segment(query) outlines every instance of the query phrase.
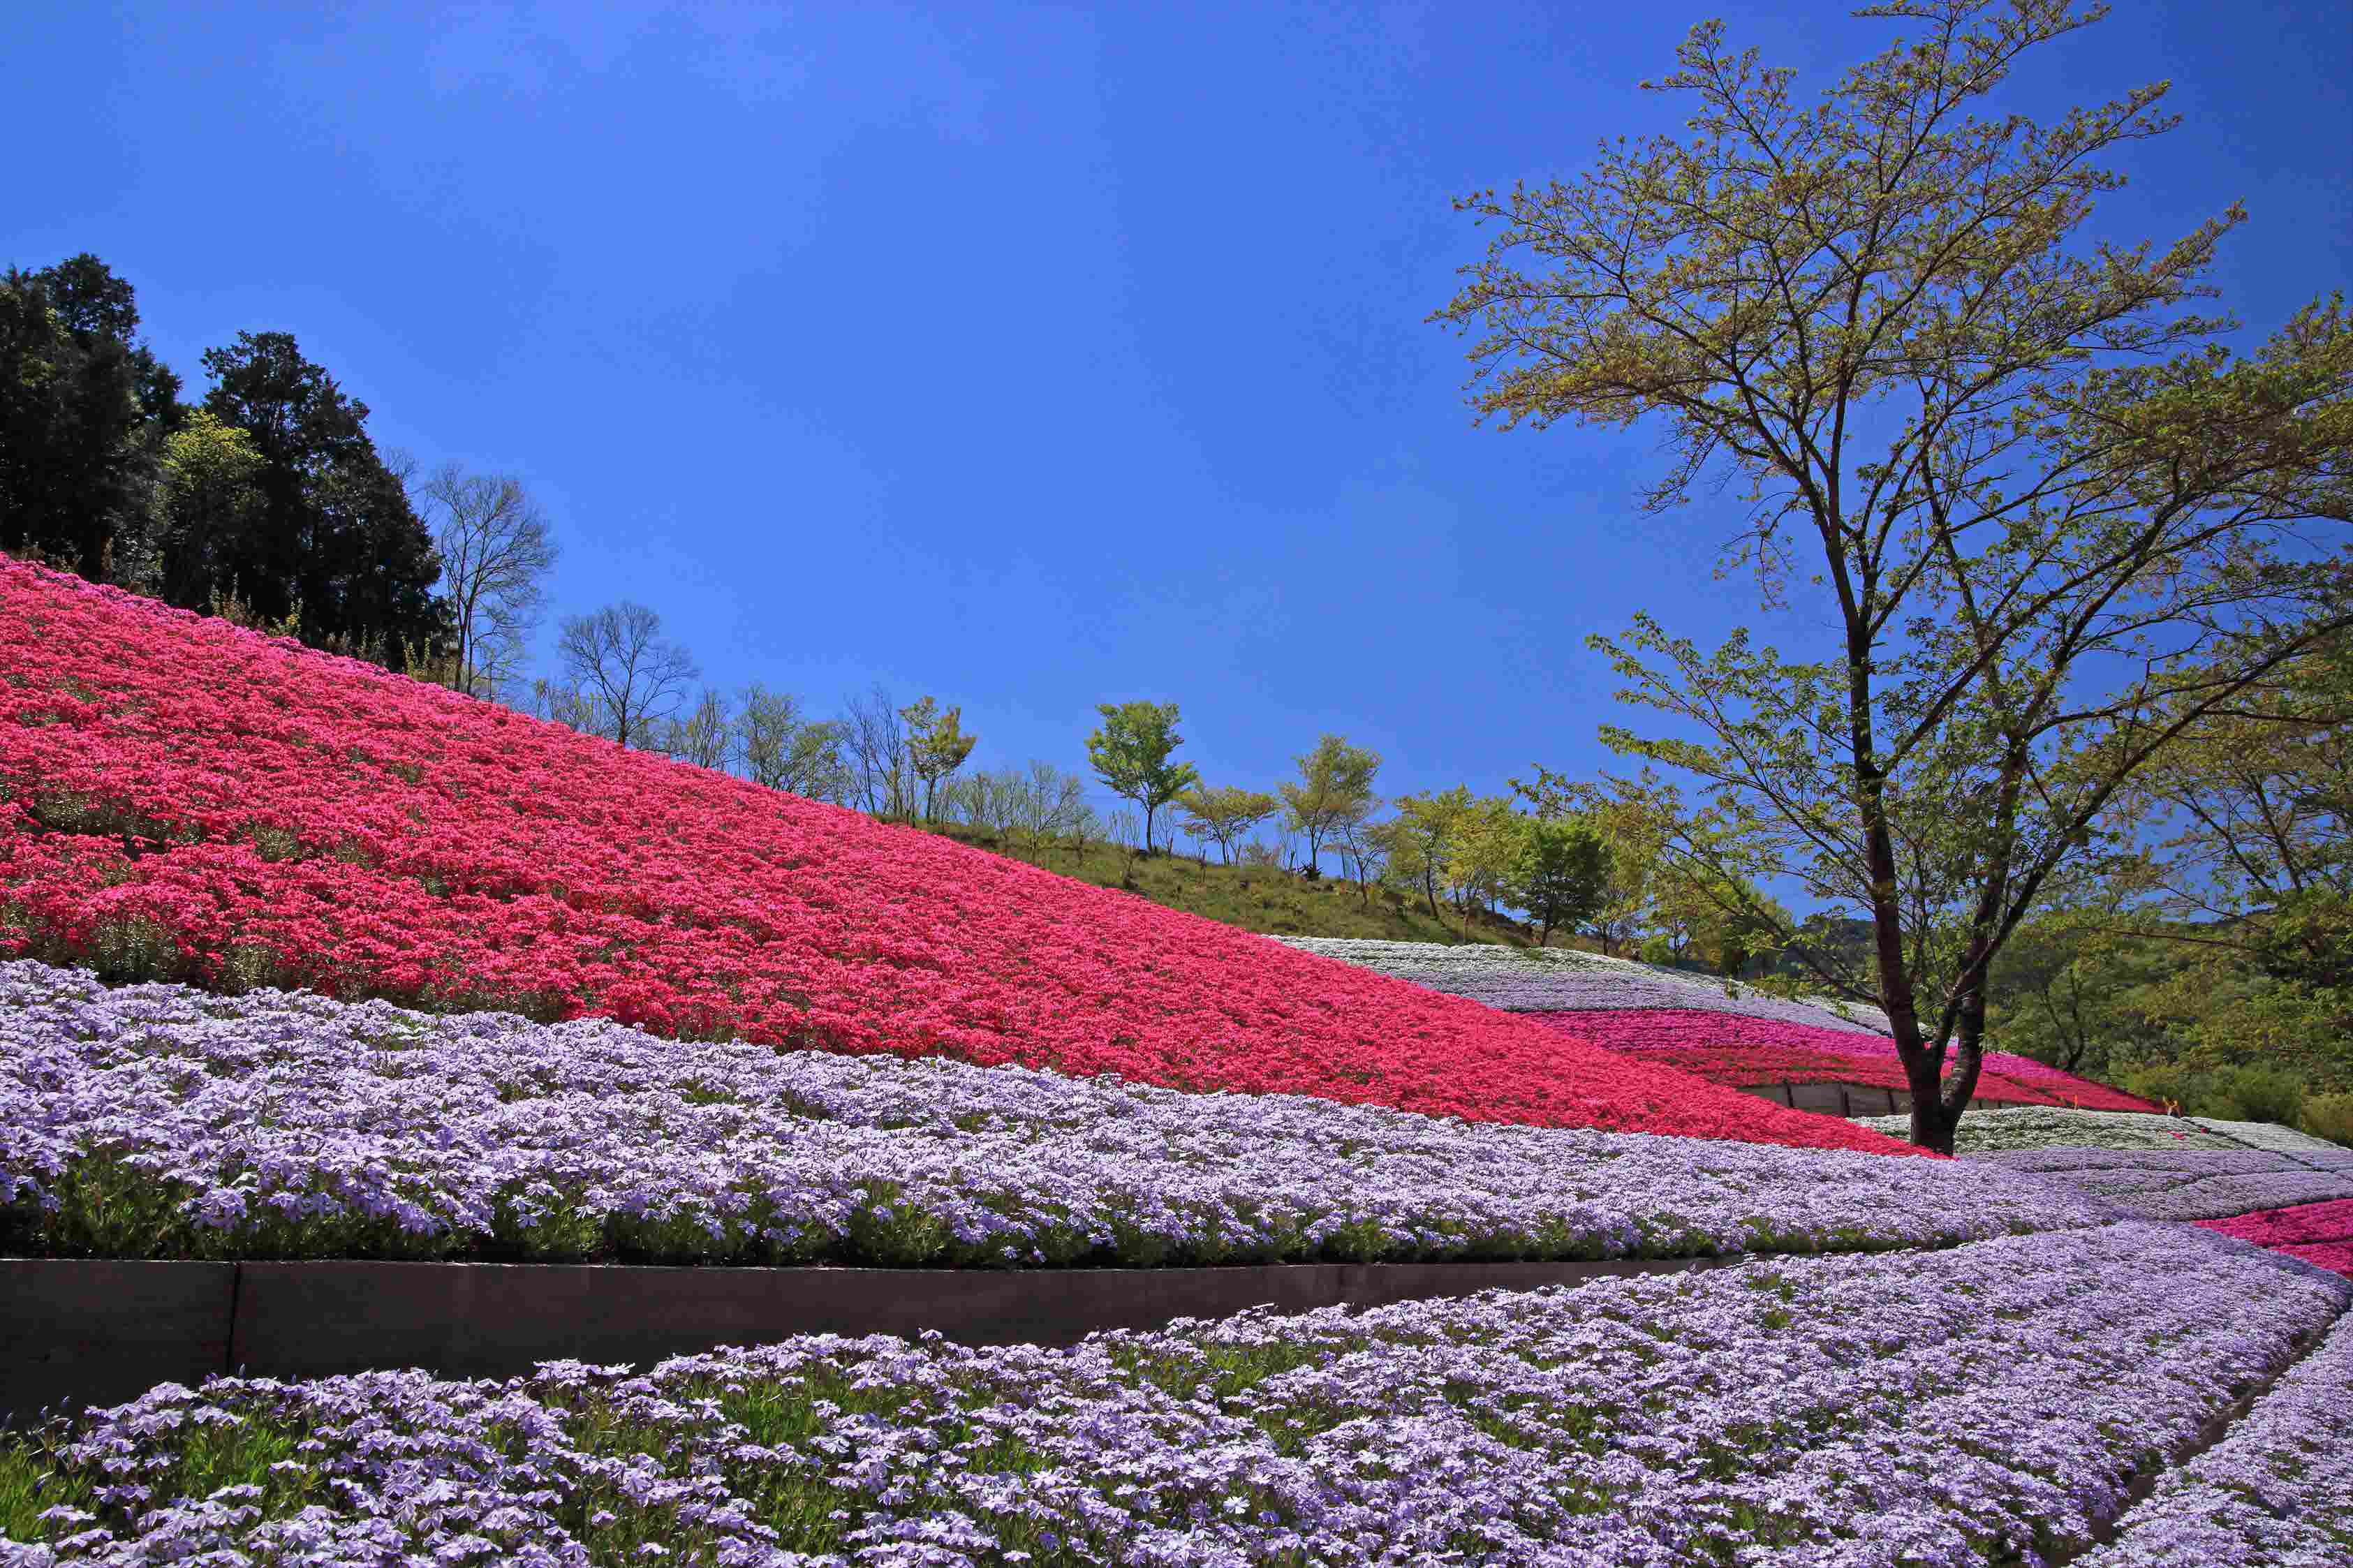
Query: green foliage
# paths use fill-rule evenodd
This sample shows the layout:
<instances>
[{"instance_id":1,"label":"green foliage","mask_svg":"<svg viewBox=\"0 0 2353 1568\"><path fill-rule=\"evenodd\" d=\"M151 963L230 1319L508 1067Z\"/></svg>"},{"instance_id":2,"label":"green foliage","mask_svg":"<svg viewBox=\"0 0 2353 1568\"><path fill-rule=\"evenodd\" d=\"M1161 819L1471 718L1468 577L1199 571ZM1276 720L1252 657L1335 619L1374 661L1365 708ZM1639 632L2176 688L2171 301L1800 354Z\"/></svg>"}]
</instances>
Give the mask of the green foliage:
<instances>
[{"instance_id":1,"label":"green foliage","mask_svg":"<svg viewBox=\"0 0 2353 1568\"><path fill-rule=\"evenodd\" d=\"M1555 925L1574 929L1598 914L1608 896L1610 872L1609 843L1593 825L1581 819L1528 820L1523 829L1521 853L1508 889L1513 900L1539 924L1539 942L1547 942Z\"/></svg>"},{"instance_id":2,"label":"green foliage","mask_svg":"<svg viewBox=\"0 0 2353 1568\"><path fill-rule=\"evenodd\" d=\"M1180 715L1176 703L1156 704L1142 700L1117 704L1099 704L1097 710L1103 722L1086 737L1089 761L1098 777L1113 794L1136 802L1144 810L1144 850L1148 856L1154 850L1153 829L1157 809L1200 785L1198 771L1189 763L1173 763L1170 756L1182 741L1175 727Z\"/></svg>"},{"instance_id":3,"label":"green foliage","mask_svg":"<svg viewBox=\"0 0 2353 1568\"><path fill-rule=\"evenodd\" d=\"M1196 838L1217 843L1227 864L1235 861L1238 846L1260 825L1274 815L1281 804L1273 795L1233 785L1192 787L1176 797L1184 830Z\"/></svg>"},{"instance_id":4,"label":"green foliage","mask_svg":"<svg viewBox=\"0 0 2353 1568\"><path fill-rule=\"evenodd\" d=\"M1304 835L1308 841L1308 862L1314 864L1324 841L1345 823L1364 820L1378 803L1371 785L1382 761L1376 752L1351 744L1341 735L1324 733L1313 751L1295 759L1300 771L1299 782L1280 785L1289 830Z\"/></svg>"},{"instance_id":5,"label":"green foliage","mask_svg":"<svg viewBox=\"0 0 2353 1568\"><path fill-rule=\"evenodd\" d=\"M1641 615L1623 637L1591 639L1629 683L1621 697L1668 717L1664 736L1606 728L1613 750L1695 775L1703 797L1677 821L1671 849L1733 882L1797 881L1816 900L1871 921L1870 970L1824 976L1885 1006L1905 1068L1924 1089L1918 1135L1941 1149L1975 1085L1989 968L2012 931L2105 833L2118 797L2152 756L2353 623L2333 521L2353 510L2353 329L2337 297L2316 300L2249 357L2222 342L2236 322L2193 312L2235 207L2156 251L2078 236L2123 176L2106 164L2126 147L2167 130L2160 83L2072 113L2055 129L1987 104L2021 57L2099 18L2058 0L1951 0L1863 13L1926 24L1809 101L1710 21L1693 29L1660 89L1691 100L1690 135L1607 144L1572 178L1458 202L1493 229L1489 248L1439 318L1474 333L1472 406L1512 425L1662 423L1674 459L1646 501L1665 512L1705 479L1738 479L1751 510L1725 565L1756 572L1764 598L1824 627L1820 644L1788 657L1740 632L1707 649Z\"/></svg>"},{"instance_id":6,"label":"green foliage","mask_svg":"<svg viewBox=\"0 0 2353 1568\"><path fill-rule=\"evenodd\" d=\"M941 709L934 698L927 695L899 711L906 726L909 767L924 790L923 811L925 821L935 820L939 786L964 766L978 739L962 729L960 705Z\"/></svg>"},{"instance_id":7,"label":"green foliage","mask_svg":"<svg viewBox=\"0 0 2353 1568\"><path fill-rule=\"evenodd\" d=\"M1460 926L1423 908L1419 889L1384 884L1367 900L1336 879L1307 879L1271 864L1253 864L1245 847L1231 865L1166 855L1133 863L1116 847L1091 837L1082 845L1067 835L1038 844L1024 834L986 834L958 826L934 825L932 831L1098 886L1124 889L1156 903L1250 931L1273 934L1373 938L1395 941L1534 945L1535 931L1504 917L1473 910Z\"/></svg>"},{"instance_id":8,"label":"green foliage","mask_svg":"<svg viewBox=\"0 0 2353 1568\"><path fill-rule=\"evenodd\" d=\"M2273 1065L2251 1064L2205 1071L2179 1062L2145 1064L2126 1069L2120 1083L2126 1091L2177 1108L2184 1114L2230 1121L2265 1121L2288 1126L2298 1125L2305 1102L2304 1084L2297 1075Z\"/></svg>"},{"instance_id":9,"label":"green foliage","mask_svg":"<svg viewBox=\"0 0 2353 1568\"><path fill-rule=\"evenodd\" d=\"M260 499L254 522L208 542L216 589L233 590L265 618L283 618L300 607L305 638L325 647L336 641L375 647L396 665L408 647L437 652L449 633L447 605L431 593L441 569L433 539L414 510L401 479L385 464L365 430L366 405L346 395L327 371L304 358L290 333L243 332L233 345L206 351L203 362L215 382L204 405L217 420L244 433L260 461L253 479Z\"/></svg>"},{"instance_id":10,"label":"green foliage","mask_svg":"<svg viewBox=\"0 0 2353 1568\"><path fill-rule=\"evenodd\" d=\"M2303 1101L2300 1117L2300 1128L2310 1134L2353 1148L2353 1092L2306 1096Z\"/></svg>"},{"instance_id":11,"label":"green foliage","mask_svg":"<svg viewBox=\"0 0 2353 1568\"><path fill-rule=\"evenodd\" d=\"M0 276L0 551L41 553L94 581L116 574L117 558L133 555L152 512L160 445L179 416L178 381L135 337L139 321L132 288L93 256L83 254L34 272L11 268Z\"/></svg>"}]
</instances>

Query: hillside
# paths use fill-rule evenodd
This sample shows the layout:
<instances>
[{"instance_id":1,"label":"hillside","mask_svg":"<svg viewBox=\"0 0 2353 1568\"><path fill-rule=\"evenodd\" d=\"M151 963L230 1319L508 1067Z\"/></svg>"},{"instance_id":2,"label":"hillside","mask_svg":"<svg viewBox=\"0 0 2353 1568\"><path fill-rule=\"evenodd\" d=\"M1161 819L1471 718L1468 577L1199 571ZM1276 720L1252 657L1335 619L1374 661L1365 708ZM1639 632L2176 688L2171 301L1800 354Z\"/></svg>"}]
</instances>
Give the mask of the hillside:
<instances>
[{"instance_id":1,"label":"hillside","mask_svg":"<svg viewBox=\"0 0 2353 1568\"><path fill-rule=\"evenodd\" d=\"M1024 1065L1194 1089L1300 1093L1482 1121L1596 1127L1899 1152L1894 1140L1601 1050L1526 1021L1000 857L526 719L509 710L13 562L0 573L0 955L91 963L115 978L185 978L214 985L290 984L442 1008L501 1007L545 1019L599 1015L675 1037Z\"/></svg>"},{"instance_id":2,"label":"hillside","mask_svg":"<svg viewBox=\"0 0 2353 1568\"><path fill-rule=\"evenodd\" d=\"M1352 882L1332 877L1311 880L1283 869L1206 862L1178 853L1132 857L1113 845L1091 844L1082 852L1064 841L1034 847L1019 837L985 834L956 825L930 828L946 837L1099 887L1121 889L1168 908L1263 934L1448 943L1472 942L1534 947L1535 932L1510 919L1474 910L1466 920L1449 908L1443 919L1432 918L1426 905L1392 889L1374 887L1367 896Z\"/></svg>"}]
</instances>

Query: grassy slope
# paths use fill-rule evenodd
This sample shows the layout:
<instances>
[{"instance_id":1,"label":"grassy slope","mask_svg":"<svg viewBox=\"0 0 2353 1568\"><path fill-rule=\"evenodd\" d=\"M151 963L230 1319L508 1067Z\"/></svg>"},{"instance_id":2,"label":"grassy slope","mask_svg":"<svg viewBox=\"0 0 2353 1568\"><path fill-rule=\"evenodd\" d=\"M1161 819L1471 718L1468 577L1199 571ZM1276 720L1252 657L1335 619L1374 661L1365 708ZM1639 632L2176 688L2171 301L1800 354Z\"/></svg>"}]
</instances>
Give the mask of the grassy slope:
<instances>
[{"instance_id":1,"label":"grassy slope","mask_svg":"<svg viewBox=\"0 0 2353 1568\"><path fill-rule=\"evenodd\" d=\"M1377 886L1366 901L1355 883L1331 878L1313 882L1277 869L1201 863L1189 856L1164 854L1132 859L1115 847L1092 843L1082 853L1061 842L1033 849L1025 840L942 825L933 828L945 837L1101 887L1123 888L1166 907L1262 933L1441 942L1470 942L1534 947L1535 932L1507 920L1474 912L1466 931L1450 906L1442 921L1432 918L1425 904Z\"/></svg>"}]
</instances>

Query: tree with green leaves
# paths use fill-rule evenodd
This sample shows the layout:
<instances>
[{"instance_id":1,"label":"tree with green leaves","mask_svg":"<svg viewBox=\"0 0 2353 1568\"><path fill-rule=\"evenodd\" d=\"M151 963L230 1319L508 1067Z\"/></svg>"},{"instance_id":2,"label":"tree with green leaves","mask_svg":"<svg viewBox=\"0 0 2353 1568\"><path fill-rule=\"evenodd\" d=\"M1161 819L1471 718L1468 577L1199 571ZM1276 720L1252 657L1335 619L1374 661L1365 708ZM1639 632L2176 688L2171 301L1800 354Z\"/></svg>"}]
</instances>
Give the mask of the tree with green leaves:
<instances>
[{"instance_id":1,"label":"tree with green leaves","mask_svg":"<svg viewBox=\"0 0 2353 1568\"><path fill-rule=\"evenodd\" d=\"M205 610L228 580L224 565L235 544L262 524L261 458L248 435L200 406L190 410L162 444L161 480L152 526L141 531L117 559L131 584L182 609Z\"/></svg>"},{"instance_id":2,"label":"tree with green leaves","mask_svg":"<svg viewBox=\"0 0 2353 1568\"><path fill-rule=\"evenodd\" d=\"M139 321L132 288L93 256L84 253L37 271L11 268L0 276L0 550L41 552L93 581L123 576L113 557L128 553L149 529L163 442L180 419L179 381L136 337Z\"/></svg>"},{"instance_id":3,"label":"tree with green leaves","mask_svg":"<svg viewBox=\"0 0 2353 1568\"><path fill-rule=\"evenodd\" d=\"M1380 826L1389 879L1400 888L1422 893L1433 920L1443 920L1437 893L1460 849L1461 841L1474 810L1468 785L1458 785L1449 790L1409 794L1395 800L1396 815Z\"/></svg>"},{"instance_id":4,"label":"tree with green leaves","mask_svg":"<svg viewBox=\"0 0 2353 1568\"><path fill-rule=\"evenodd\" d=\"M1154 853L1153 830L1157 810L1200 784L1198 772L1191 763L1172 762L1173 752L1183 740L1175 728L1180 715L1176 703L1157 704L1140 700L1116 704L1099 704L1097 710L1103 721L1085 740L1090 762L1098 778L1115 795L1135 802L1143 810L1143 851L1147 857Z\"/></svg>"},{"instance_id":5,"label":"tree with green leaves","mask_svg":"<svg viewBox=\"0 0 2353 1568\"><path fill-rule=\"evenodd\" d=\"M1219 844L1224 863L1233 864L1239 847L1261 823L1275 815L1281 804L1273 795L1233 785L1196 786L1176 797L1188 833Z\"/></svg>"},{"instance_id":6,"label":"tree with green leaves","mask_svg":"<svg viewBox=\"0 0 2353 1568\"><path fill-rule=\"evenodd\" d=\"M899 711L906 728L906 752L909 769L923 789L923 816L926 822L936 820L936 805L941 784L960 771L976 743L976 736L962 730L960 705L943 708L928 694Z\"/></svg>"},{"instance_id":7,"label":"tree with green leaves","mask_svg":"<svg viewBox=\"0 0 2353 1568\"><path fill-rule=\"evenodd\" d=\"M1367 816L1378 804L1371 785L1382 761L1376 752L1352 745L1339 734L1324 733L1313 751L1295 759L1300 771L1300 781L1280 785L1287 829L1307 838L1307 865L1316 866L1324 842L1343 821Z\"/></svg>"},{"instance_id":8,"label":"tree with green leaves","mask_svg":"<svg viewBox=\"0 0 2353 1568\"><path fill-rule=\"evenodd\" d=\"M260 458L261 525L219 546L219 584L268 620L297 616L306 639L367 651L399 668L412 650L437 653L448 634L448 607L432 591L441 570L432 536L411 505L405 484L383 459L364 428L369 408L346 395L324 369L303 357L291 333L243 331L233 345L206 351L203 363L215 381L204 406L220 420L246 433Z\"/></svg>"},{"instance_id":9,"label":"tree with green leaves","mask_svg":"<svg viewBox=\"0 0 2353 1568\"><path fill-rule=\"evenodd\" d=\"M1522 835L1521 852L1508 888L1511 899L1539 924L1539 946L1548 944L1550 932L1556 926L1574 929L1599 913L1609 892L1610 847L1593 824L1581 818L1548 820L1527 818Z\"/></svg>"},{"instance_id":10,"label":"tree with green leaves","mask_svg":"<svg viewBox=\"0 0 2353 1568\"><path fill-rule=\"evenodd\" d=\"M849 753L849 730L843 721L807 719L797 697L754 681L746 685L736 700L733 743L734 762L745 777L761 785L837 805L847 805L856 787L855 769Z\"/></svg>"},{"instance_id":11,"label":"tree with green leaves","mask_svg":"<svg viewBox=\"0 0 2353 1568\"><path fill-rule=\"evenodd\" d=\"M2195 309L2236 206L2157 251L2082 241L2098 199L2122 182L2106 159L2171 127L2158 83L2042 126L2023 115L1981 112L2021 57L2099 19L2060 0L1917 0L1865 11L1913 29L1810 105L1710 22L1692 31L1662 89L1694 100L1689 135L1607 145L1577 178L1458 204L1499 229L1440 319L1475 333L1472 405L1505 424L1660 422L1675 457L1647 504L1665 513L1711 475L1744 480L1747 526L1729 551L1773 602L1803 602L1831 630L1822 645L1786 655L1739 631L1711 651L1641 614L1625 636L1593 639L1630 684L1622 696L1674 720L1673 739L1605 730L1614 749L1695 773L1724 831L1673 848L1746 885L1784 878L1872 922L1872 966L1859 973L1792 942L1820 984L1883 1007L1912 1090L1914 1141L1947 1151L1981 1065L1989 968L2056 871L2096 842L2109 805L2173 741L2346 624L2341 524L2353 517L2353 340L2339 297L2306 307L2249 356L2221 341L2237 323Z\"/></svg>"}]
</instances>

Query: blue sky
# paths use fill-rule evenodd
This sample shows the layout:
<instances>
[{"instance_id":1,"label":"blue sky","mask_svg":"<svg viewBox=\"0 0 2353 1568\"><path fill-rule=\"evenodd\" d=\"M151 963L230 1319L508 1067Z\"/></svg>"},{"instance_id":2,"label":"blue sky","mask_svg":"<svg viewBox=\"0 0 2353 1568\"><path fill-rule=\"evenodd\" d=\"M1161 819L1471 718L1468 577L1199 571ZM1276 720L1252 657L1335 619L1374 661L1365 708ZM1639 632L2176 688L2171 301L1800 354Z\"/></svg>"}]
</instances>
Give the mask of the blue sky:
<instances>
[{"instance_id":1,"label":"blue sky","mask_svg":"<svg viewBox=\"0 0 2353 1568\"><path fill-rule=\"evenodd\" d=\"M523 477L557 522L559 610L629 597L652 605L720 685L758 678L828 710L872 682L961 704L987 764L1045 757L1079 768L1094 702L1143 696L1183 704L1188 754L1212 781L1271 785L1327 729L1379 750L1388 792L1599 766L1614 681L1582 640L1646 607L1696 638L1746 622L1794 650L1816 639L1809 621L1760 615L1751 585L1710 572L1732 514L1713 505L1646 519L1633 497L1657 466L1656 432L1477 430L1462 403L1462 342L1427 321L1482 241L1450 195L1574 173L1600 136L1674 129L1685 110L1637 87L1704 15L1817 90L1893 37L1893 26L1790 1L1736 9L1563 5L658 8L55 5L20 0L0 16L0 123L12 148L0 260L32 267L92 249L136 284L150 342L201 391L200 352L244 329L286 329L371 407L379 445ZM2167 240L2239 197L2251 208L2216 277L2253 337L2348 275L2353 254L2353 26L2342 5L2137 4L2042 53L2008 102L2038 116L2168 77L2183 126L2121 160L2134 182L2094 223L2110 238Z\"/></svg>"}]
</instances>

